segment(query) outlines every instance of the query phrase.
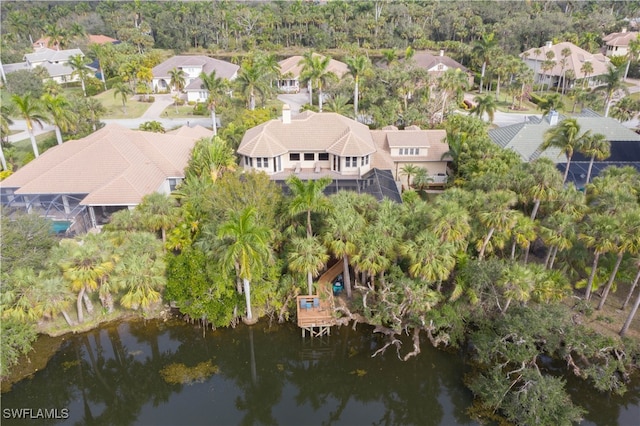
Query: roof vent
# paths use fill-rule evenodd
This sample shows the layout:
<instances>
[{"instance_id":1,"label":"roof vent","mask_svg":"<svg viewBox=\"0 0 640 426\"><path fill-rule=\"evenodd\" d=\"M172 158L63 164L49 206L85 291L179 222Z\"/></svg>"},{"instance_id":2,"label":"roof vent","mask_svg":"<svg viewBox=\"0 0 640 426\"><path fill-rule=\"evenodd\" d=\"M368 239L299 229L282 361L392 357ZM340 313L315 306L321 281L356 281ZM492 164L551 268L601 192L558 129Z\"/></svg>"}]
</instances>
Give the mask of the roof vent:
<instances>
[{"instance_id":1,"label":"roof vent","mask_svg":"<svg viewBox=\"0 0 640 426\"><path fill-rule=\"evenodd\" d=\"M552 41L548 41L545 43L545 47L550 48L553 46L553 42Z\"/></svg>"},{"instance_id":2,"label":"roof vent","mask_svg":"<svg viewBox=\"0 0 640 426\"><path fill-rule=\"evenodd\" d=\"M557 125L559 116L558 112L554 110L551 110L548 115L548 118L550 126L554 126Z\"/></svg>"}]
</instances>

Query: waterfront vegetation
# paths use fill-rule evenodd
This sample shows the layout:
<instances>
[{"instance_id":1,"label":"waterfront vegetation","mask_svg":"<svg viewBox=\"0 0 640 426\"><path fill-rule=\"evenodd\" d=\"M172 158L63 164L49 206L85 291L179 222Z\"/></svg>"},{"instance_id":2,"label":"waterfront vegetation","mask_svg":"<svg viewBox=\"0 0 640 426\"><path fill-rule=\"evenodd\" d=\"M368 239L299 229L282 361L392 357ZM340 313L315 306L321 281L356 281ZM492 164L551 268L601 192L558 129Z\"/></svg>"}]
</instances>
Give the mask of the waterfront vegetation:
<instances>
[{"instance_id":1,"label":"waterfront vegetation","mask_svg":"<svg viewBox=\"0 0 640 426\"><path fill-rule=\"evenodd\" d=\"M110 90L101 94L116 113L129 116L135 108L124 92L145 90L149 69L169 55L165 49L205 53L205 47L242 65L233 96L209 102L225 125L215 138L198 141L182 183L171 196L152 194L133 210L117 212L102 232L70 239L53 238L48 221L25 214L2 215L2 344L1 375L5 378L39 333L52 334L90 329L104 321L133 313L147 318L160 314L171 302L188 320L209 328L235 326L239 320L281 322L294 319L296 295L313 291L313 279L327 262L345 261L345 292L335 313L342 322L367 322L388 339L376 353L395 351L404 360L419 356L423 344L466 351L472 370L465 382L477 398L470 412L479 419L531 424L567 424L578 421L584 412L569 399L563 378L546 371L544 360L550 357L566 363L566 375L576 375L603 393L623 393L640 360L640 333L636 322L629 327L640 300L634 292L640 276L640 176L634 168L608 168L581 191L567 184L552 162L542 159L523 164L515 153L502 150L488 139L486 122L472 116L454 114L467 83L452 71L434 81L410 62L413 48L442 48L475 71L483 106L474 114L491 116L496 107L488 96L501 90L512 108L520 109L534 89L531 73L517 67L502 75L516 53L550 39L575 41L592 52L600 46L590 28L619 28L613 10L623 17L632 2L567 3L563 11L554 2L504 3L489 10L484 2L465 2L463 12L445 2L421 5L414 2L333 2L323 6L307 2L283 2L254 6L238 2L216 2L209 15L202 2L72 3L54 6L55 13L41 15L40 4L23 10L18 3L2 2L9 33L3 33L2 63L14 62L30 45L22 12L28 11L34 22L78 18L95 32L105 31L125 41L118 46L93 47L89 55L98 59ZM288 181L288 196L264 174L238 171L234 152L246 130L275 116L272 66L277 52L299 53L311 58L309 49L334 53L350 65L350 76L335 82L312 60L304 72L315 93L322 91L329 97L324 108L371 117L373 127L415 125L446 128L451 159L451 186L436 197L427 197L419 187L404 191L402 205L344 191L326 198L321 188L330 182ZM18 76L6 86L20 104L44 94L67 96L76 118L45 113L46 95L26 117L53 121L67 140L94 132L108 110L93 96L105 89L98 79L87 78L82 87L39 86L30 76ZM582 93L579 85L566 95L537 91L534 101L542 111L588 105L603 112L611 94L607 89ZM177 364L163 376L170 381L197 381L215 372L214 364L203 364L193 371ZM574 152L589 147L559 133L549 136L549 143ZM153 33L129 26L132 5L139 7ZM4 154L14 168L30 159L12 156L11 147ZM21 115L3 105L3 124ZM167 110L170 115L186 113L194 107L174 105ZM493 29L507 25L513 29L493 38ZM411 348L402 347L399 335L411 336ZM327 33L320 24L330 17L334 27ZM358 106L337 101L350 98L359 96ZM317 95L304 108L320 108ZM367 56L388 66L375 68ZM247 26L225 24L227 18ZM629 110L637 114L637 101Z\"/></svg>"}]
</instances>

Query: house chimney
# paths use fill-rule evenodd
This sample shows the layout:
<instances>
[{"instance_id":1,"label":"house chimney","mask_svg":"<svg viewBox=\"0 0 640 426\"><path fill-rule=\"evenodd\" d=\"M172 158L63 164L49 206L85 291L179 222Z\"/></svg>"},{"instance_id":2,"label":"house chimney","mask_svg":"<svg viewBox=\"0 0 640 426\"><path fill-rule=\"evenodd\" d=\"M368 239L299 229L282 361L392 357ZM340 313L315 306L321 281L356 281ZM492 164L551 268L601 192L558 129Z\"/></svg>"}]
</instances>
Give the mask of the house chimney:
<instances>
[{"instance_id":1,"label":"house chimney","mask_svg":"<svg viewBox=\"0 0 640 426\"><path fill-rule=\"evenodd\" d=\"M554 110L551 110L548 115L548 119L550 126L554 126L557 125L559 116L558 112Z\"/></svg>"},{"instance_id":2,"label":"house chimney","mask_svg":"<svg viewBox=\"0 0 640 426\"><path fill-rule=\"evenodd\" d=\"M627 28L625 27L623 27L621 31L622 33L626 33L627 32Z\"/></svg>"},{"instance_id":3,"label":"house chimney","mask_svg":"<svg viewBox=\"0 0 640 426\"><path fill-rule=\"evenodd\" d=\"M545 47L550 48L553 46L553 42L551 41L546 41L545 46Z\"/></svg>"},{"instance_id":4,"label":"house chimney","mask_svg":"<svg viewBox=\"0 0 640 426\"><path fill-rule=\"evenodd\" d=\"M440 55L438 56L442 56L440 57L444 56L444 50L441 49L440 51Z\"/></svg>"},{"instance_id":5,"label":"house chimney","mask_svg":"<svg viewBox=\"0 0 640 426\"><path fill-rule=\"evenodd\" d=\"M282 120L283 124L290 124L291 122L291 112L290 107L288 104L284 104L282 108Z\"/></svg>"}]
</instances>

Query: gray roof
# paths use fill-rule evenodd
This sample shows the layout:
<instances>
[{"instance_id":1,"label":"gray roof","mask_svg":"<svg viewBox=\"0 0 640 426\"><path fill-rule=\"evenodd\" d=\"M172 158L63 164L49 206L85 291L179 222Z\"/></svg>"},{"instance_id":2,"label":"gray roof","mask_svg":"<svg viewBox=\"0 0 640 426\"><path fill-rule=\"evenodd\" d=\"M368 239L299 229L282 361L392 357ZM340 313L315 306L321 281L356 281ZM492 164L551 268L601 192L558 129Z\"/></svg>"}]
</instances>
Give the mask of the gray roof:
<instances>
[{"instance_id":1,"label":"gray roof","mask_svg":"<svg viewBox=\"0 0 640 426\"><path fill-rule=\"evenodd\" d=\"M6 64L2 64L5 73L11 73L20 70L31 70L31 69L27 63L28 62L19 62L21 63Z\"/></svg>"},{"instance_id":2,"label":"gray roof","mask_svg":"<svg viewBox=\"0 0 640 426\"><path fill-rule=\"evenodd\" d=\"M511 149L518 153L524 161L531 161L540 157L549 158L556 163L566 163L566 156L555 147L551 147L544 151L540 149L545 133L551 126L547 119L539 120L535 119L524 122L489 130L489 135L493 142L506 149ZM627 128L614 119L595 115L592 111L585 111L582 114L575 116L582 132L589 131L602 134L610 141L640 141L640 136ZM570 117L560 116L559 121Z\"/></svg>"},{"instance_id":3,"label":"gray roof","mask_svg":"<svg viewBox=\"0 0 640 426\"><path fill-rule=\"evenodd\" d=\"M235 78L236 74L240 67L229 62L202 55L193 56L183 55L179 55L171 58L154 67L152 71L154 78L169 78L169 72L174 68L181 68L189 66L202 66L203 71L208 74L215 70L217 77L225 78L229 80Z\"/></svg>"},{"instance_id":4,"label":"gray roof","mask_svg":"<svg viewBox=\"0 0 640 426\"><path fill-rule=\"evenodd\" d=\"M69 57L74 56L79 54L84 56L83 52L79 49L57 50L46 48L36 49L35 53L26 54L24 56L25 60L30 63L47 61L52 63L59 62L64 62L68 61Z\"/></svg>"}]
</instances>

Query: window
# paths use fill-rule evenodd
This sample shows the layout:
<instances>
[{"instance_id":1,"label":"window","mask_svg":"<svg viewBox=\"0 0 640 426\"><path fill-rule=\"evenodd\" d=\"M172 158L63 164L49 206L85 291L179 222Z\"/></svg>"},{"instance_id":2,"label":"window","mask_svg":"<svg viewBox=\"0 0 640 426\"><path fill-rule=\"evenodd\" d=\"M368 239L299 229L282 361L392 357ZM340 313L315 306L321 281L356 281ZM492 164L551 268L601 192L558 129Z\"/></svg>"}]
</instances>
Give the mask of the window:
<instances>
[{"instance_id":1,"label":"window","mask_svg":"<svg viewBox=\"0 0 640 426\"><path fill-rule=\"evenodd\" d=\"M315 153L304 153L304 160L307 161L315 161Z\"/></svg>"},{"instance_id":2,"label":"window","mask_svg":"<svg viewBox=\"0 0 640 426\"><path fill-rule=\"evenodd\" d=\"M169 178L168 180L170 188L170 191L174 191L179 183L180 183L182 179L174 178Z\"/></svg>"},{"instance_id":3,"label":"window","mask_svg":"<svg viewBox=\"0 0 640 426\"><path fill-rule=\"evenodd\" d=\"M400 148L399 151L399 155L410 155L414 156L415 155L419 155L419 148Z\"/></svg>"},{"instance_id":4,"label":"window","mask_svg":"<svg viewBox=\"0 0 640 426\"><path fill-rule=\"evenodd\" d=\"M299 161L300 159L300 153L290 153L289 156L290 161Z\"/></svg>"},{"instance_id":5,"label":"window","mask_svg":"<svg viewBox=\"0 0 640 426\"><path fill-rule=\"evenodd\" d=\"M319 161L328 161L329 159L329 154L327 153L319 153L318 158Z\"/></svg>"},{"instance_id":6,"label":"window","mask_svg":"<svg viewBox=\"0 0 640 426\"><path fill-rule=\"evenodd\" d=\"M345 157L345 167L357 167L357 157Z\"/></svg>"},{"instance_id":7,"label":"window","mask_svg":"<svg viewBox=\"0 0 640 426\"><path fill-rule=\"evenodd\" d=\"M268 158L260 158L260 157L256 159L256 167L259 168L267 168L268 166Z\"/></svg>"}]
</instances>

